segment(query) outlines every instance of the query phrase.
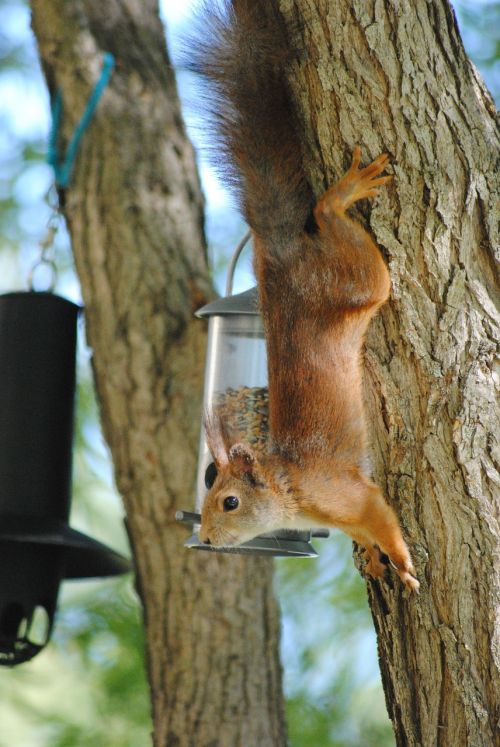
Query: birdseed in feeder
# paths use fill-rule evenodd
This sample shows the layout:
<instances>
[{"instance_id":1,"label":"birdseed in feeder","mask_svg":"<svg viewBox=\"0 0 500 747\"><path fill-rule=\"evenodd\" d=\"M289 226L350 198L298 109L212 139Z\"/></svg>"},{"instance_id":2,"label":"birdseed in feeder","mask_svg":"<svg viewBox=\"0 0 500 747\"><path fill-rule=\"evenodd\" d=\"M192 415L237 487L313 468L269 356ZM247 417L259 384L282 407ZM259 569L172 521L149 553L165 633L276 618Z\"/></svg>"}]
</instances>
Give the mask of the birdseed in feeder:
<instances>
[{"instance_id":1,"label":"birdseed in feeder","mask_svg":"<svg viewBox=\"0 0 500 747\"><path fill-rule=\"evenodd\" d=\"M268 387L252 387L242 386L236 389L228 388L223 392L217 392L213 402L214 412L220 417L230 430L240 434L248 444L261 451L265 449L268 439Z\"/></svg>"}]
</instances>

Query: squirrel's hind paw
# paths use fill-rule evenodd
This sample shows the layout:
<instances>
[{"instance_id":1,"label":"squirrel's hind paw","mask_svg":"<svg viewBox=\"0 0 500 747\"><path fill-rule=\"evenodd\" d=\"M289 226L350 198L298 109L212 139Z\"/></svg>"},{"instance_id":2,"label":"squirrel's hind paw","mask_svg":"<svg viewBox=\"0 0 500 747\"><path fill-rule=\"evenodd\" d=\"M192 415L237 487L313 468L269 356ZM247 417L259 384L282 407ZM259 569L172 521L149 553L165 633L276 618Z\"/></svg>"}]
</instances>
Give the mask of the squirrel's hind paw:
<instances>
[{"instance_id":1,"label":"squirrel's hind paw","mask_svg":"<svg viewBox=\"0 0 500 747\"><path fill-rule=\"evenodd\" d=\"M353 152L353 156L350 168L340 180L328 190L319 201L314 211L315 216L317 220L328 219L329 213L343 214L349 207L359 200L376 196L380 187L392 179L390 175L377 178L389 164L388 154L382 154L366 167L359 169L361 157L361 149L357 145Z\"/></svg>"},{"instance_id":2,"label":"squirrel's hind paw","mask_svg":"<svg viewBox=\"0 0 500 747\"><path fill-rule=\"evenodd\" d=\"M406 571L397 571L401 579L410 592L419 593L420 584L418 580L412 575Z\"/></svg>"},{"instance_id":3,"label":"squirrel's hind paw","mask_svg":"<svg viewBox=\"0 0 500 747\"><path fill-rule=\"evenodd\" d=\"M396 563L389 555L389 560L390 564L408 589L411 592L419 593L420 584L415 575L415 569L410 557L403 559Z\"/></svg>"}]
</instances>

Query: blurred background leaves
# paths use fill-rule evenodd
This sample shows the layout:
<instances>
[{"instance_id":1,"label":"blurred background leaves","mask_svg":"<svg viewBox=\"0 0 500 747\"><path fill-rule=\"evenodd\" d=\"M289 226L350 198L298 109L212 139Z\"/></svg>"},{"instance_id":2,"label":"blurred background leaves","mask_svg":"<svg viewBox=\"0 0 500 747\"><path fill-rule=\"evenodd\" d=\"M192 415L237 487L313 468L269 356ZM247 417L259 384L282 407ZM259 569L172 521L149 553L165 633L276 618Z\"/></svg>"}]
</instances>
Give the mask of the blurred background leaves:
<instances>
[{"instance_id":1,"label":"blurred background leaves","mask_svg":"<svg viewBox=\"0 0 500 747\"><path fill-rule=\"evenodd\" d=\"M13 670L0 669L0 747L96 747L135 747L151 743L150 707L143 658L143 638L140 607L130 578L63 584L53 642L36 659ZM388 747L394 743L378 672L375 637L367 605L365 586L352 564L352 545L346 536L335 532L330 540L316 542L321 555L317 561L279 560L276 583L283 613L282 649L291 747ZM53 177L45 161L49 123L49 104L30 27L29 5L21 0L0 0L0 292L26 288L26 277L37 256L36 243L43 237L50 211L44 199ZM90 351L85 347L83 328L79 343L78 406L75 446L72 525L124 552L128 552L120 502L113 485L112 468L100 430L89 365ZM456 0L455 5L465 45L495 97L500 96L499 53L500 3L489 0ZM200 168L207 200L207 227L216 287L223 293L226 262L244 229L228 197L200 156ZM80 302L79 284L73 270L68 237L63 227L56 237L56 256L60 277L57 290L73 301ZM174 62L179 29L188 23L190 0L161 5ZM179 87L192 140L199 142L189 75L179 70ZM238 270L236 292L252 285L249 252Z\"/></svg>"}]
</instances>

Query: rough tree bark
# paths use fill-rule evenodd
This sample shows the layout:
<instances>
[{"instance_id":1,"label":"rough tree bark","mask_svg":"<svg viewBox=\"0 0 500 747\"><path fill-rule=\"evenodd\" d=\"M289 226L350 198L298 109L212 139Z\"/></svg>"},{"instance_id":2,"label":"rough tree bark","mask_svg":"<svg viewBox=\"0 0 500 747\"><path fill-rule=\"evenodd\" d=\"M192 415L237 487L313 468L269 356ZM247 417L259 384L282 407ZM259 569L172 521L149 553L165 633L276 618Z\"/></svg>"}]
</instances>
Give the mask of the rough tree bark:
<instances>
[{"instance_id":1,"label":"rough tree bark","mask_svg":"<svg viewBox=\"0 0 500 747\"><path fill-rule=\"evenodd\" d=\"M176 88L155 0L32 0L33 26L50 92L61 89L64 103L64 126L60 146L65 147L99 75L104 50L115 54L116 66L79 153L70 188L62 195L85 305L88 341L93 350L93 364L105 435L111 448L117 485L124 499L146 629L148 670L152 696L155 745L164 747L262 745L270 747L286 743L279 657L279 617L272 590L272 561L188 552L182 547L187 531L174 523L174 509L192 506L198 442L205 339L204 324L193 320L193 311L210 297L203 231L203 205L192 151L182 124Z\"/></svg>"},{"instance_id":2,"label":"rough tree bark","mask_svg":"<svg viewBox=\"0 0 500 747\"><path fill-rule=\"evenodd\" d=\"M369 584L369 598L377 634L384 689L399 746L490 747L497 743L500 711L499 531L498 416L494 401L494 359L499 317L495 309L494 247L498 249L498 133L492 101L465 54L454 16L447 0L271 0L285 17L292 47L300 51L290 69L290 83L304 134L305 161L318 194L347 167L354 144L361 143L366 162L385 150L391 155L395 180L363 214L389 262L393 284L392 299L372 327L367 342L367 400L372 422L375 476L400 516L414 556L422 586L421 595L407 600L398 580Z\"/></svg>"}]
</instances>

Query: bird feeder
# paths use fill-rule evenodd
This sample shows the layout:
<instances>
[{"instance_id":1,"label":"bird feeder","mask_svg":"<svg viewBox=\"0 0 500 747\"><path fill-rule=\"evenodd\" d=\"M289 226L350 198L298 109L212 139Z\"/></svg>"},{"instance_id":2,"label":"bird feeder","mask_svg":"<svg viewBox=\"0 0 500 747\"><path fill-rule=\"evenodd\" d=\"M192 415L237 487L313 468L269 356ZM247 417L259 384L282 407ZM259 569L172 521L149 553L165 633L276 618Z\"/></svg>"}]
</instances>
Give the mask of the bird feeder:
<instances>
[{"instance_id":1,"label":"bird feeder","mask_svg":"<svg viewBox=\"0 0 500 747\"><path fill-rule=\"evenodd\" d=\"M93 539L69 527L68 522L70 512L76 340L78 306L54 294L45 292L21 292L0 295L0 664L12 666L31 659L47 644L52 631L60 582L65 579L111 576L130 570L130 564L125 558Z\"/></svg>"},{"instance_id":2,"label":"bird feeder","mask_svg":"<svg viewBox=\"0 0 500 747\"><path fill-rule=\"evenodd\" d=\"M264 446L268 431L268 389L266 345L261 317L258 310L257 287L235 295L231 295L233 271L245 240L237 248L230 267L228 281L228 295L204 306L196 312L196 316L208 320L208 336L203 407L205 411L212 412L220 409L233 428L240 433L251 446ZM312 536L324 537L329 535L328 529L311 531L283 530L267 535L261 535L241 545L228 548L215 548L200 541L196 533L186 541L186 547L206 551L275 556L313 557L318 555L310 541ZM201 511L207 490L215 480L216 470L202 427L200 445L197 480L196 513L179 511L176 519L199 525Z\"/></svg>"}]
</instances>

